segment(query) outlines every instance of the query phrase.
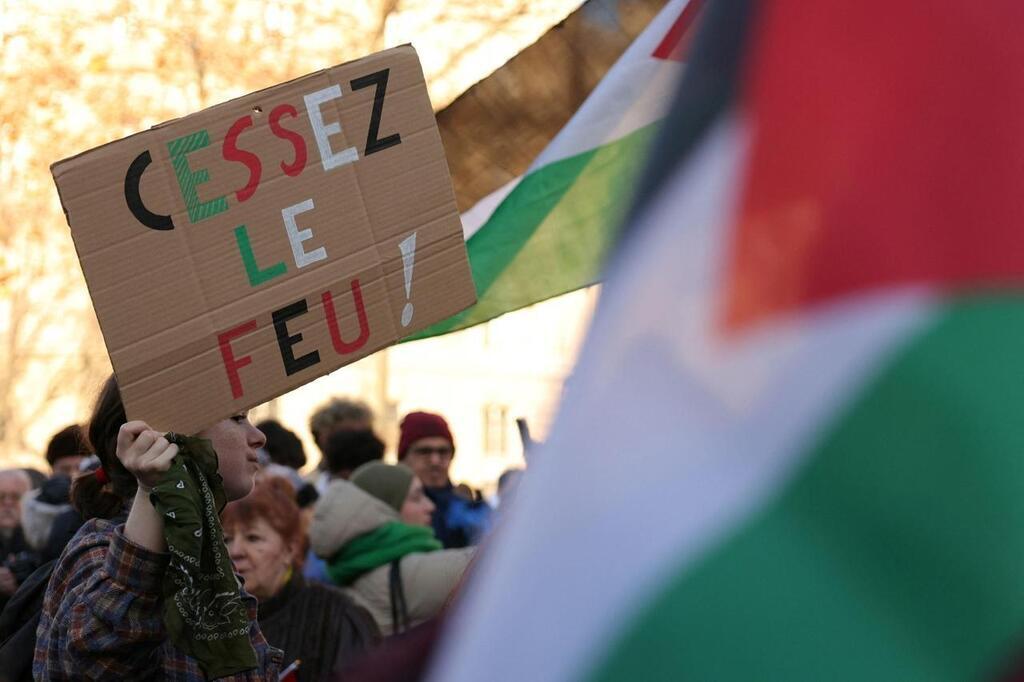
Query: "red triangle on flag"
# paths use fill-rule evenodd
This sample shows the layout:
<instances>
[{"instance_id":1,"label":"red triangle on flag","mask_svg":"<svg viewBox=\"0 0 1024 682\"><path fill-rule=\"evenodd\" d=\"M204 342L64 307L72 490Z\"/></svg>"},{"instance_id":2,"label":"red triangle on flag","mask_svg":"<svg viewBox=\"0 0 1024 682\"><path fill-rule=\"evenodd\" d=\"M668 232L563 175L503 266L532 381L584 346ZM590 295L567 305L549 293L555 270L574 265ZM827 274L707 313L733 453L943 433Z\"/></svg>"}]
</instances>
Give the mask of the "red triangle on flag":
<instances>
[{"instance_id":1,"label":"red triangle on flag","mask_svg":"<svg viewBox=\"0 0 1024 682\"><path fill-rule=\"evenodd\" d=\"M655 58L672 60L682 62L692 40L696 18L705 0L690 0L683 9L678 17L652 54Z\"/></svg>"},{"instance_id":2,"label":"red triangle on flag","mask_svg":"<svg viewBox=\"0 0 1024 682\"><path fill-rule=\"evenodd\" d=\"M745 187L727 264L725 321L729 327L853 294L891 286L922 284L948 290L1024 284L1024 44L1017 32L1024 23L1024 4L1014 0L992 0L983 11L961 12L962 2L907 3L825 0L810 6L800 0L778 0L759 7L740 100L741 120L749 124L753 136Z\"/></svg>"}]
</instances>

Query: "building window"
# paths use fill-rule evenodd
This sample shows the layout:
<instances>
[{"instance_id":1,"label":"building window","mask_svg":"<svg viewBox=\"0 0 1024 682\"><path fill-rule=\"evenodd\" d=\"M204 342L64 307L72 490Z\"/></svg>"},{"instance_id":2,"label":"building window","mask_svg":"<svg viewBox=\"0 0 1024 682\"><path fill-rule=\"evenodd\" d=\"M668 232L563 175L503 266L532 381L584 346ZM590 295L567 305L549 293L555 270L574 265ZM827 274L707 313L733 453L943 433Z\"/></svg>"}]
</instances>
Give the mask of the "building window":
<instances>
[{"instance_id":1,"label":"building window","mask_svg":"<svg viewBox=\"0 0 1024 682\"><path fill-rule=\"evenodd\" d=\"M502 455L506 454L508 446L507 438L508 428L508 409L507 405L491 404L485 404L483 408L483 449L485 453L490 454Z\"/></svg>"}]
</instances>

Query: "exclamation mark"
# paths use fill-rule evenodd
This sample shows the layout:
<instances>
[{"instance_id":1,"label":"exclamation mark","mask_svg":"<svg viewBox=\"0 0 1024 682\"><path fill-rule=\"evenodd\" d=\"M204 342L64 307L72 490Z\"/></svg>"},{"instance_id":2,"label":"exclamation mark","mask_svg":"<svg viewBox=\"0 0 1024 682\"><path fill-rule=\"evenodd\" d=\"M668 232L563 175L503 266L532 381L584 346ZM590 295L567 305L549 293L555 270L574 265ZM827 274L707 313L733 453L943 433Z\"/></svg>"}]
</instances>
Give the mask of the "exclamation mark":
<instances>
[{"instance_id":1,"label":"exclamation mark","mask_svg":"<svg viewBox=\"0 0 1024 682\"><path fill-rule=\"evenodd\" d=\"M413 232L411 235L398 244L399 248L402 254L404 278L406 298L411 300L411 286L415 256L416 240L416 232ZM407 300L402 312L401 319L401 323L403 327L408 327L413 317L414 309L411 301Z\"/></svg>"}]
</instances>

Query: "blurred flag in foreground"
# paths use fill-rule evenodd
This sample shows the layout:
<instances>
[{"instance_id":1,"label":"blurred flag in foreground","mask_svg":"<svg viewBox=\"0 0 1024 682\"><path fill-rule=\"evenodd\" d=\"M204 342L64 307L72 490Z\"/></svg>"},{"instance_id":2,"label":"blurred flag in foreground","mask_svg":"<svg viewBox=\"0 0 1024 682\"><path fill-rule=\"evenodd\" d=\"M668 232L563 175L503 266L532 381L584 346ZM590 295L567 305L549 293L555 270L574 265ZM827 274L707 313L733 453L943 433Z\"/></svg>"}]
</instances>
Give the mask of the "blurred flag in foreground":
<instances>
[{"instance_id":1,"label":"blurred flag in foreground","mask_svg":"<svg viewBox=\"0 0 1024 682\"><path fill-rule=\"evenodd\" d=\"M472 307L411 337L420 338L441 334L481 323L499 315L596 283L629 201L653 134L666 111L683 66L681 58L703 0L670 0L615 64L575 114L520 179L485 198L463 216L468 252L479 301Z\"/></svg>"},{"instance_id":2,"label":"blurred flag in foreground","mask_svg":"<svg viewBox=\"0 0 1024 682\"><path fill-rule=\"evenodd\" d=\"M435 680L873 680L1009 679L1024 639L1024 112L1024 4L1011 0L978 3L859 0L714 0L706 6L690 63L648 178L650 200L638 208L615 262L560 416L464 597L433 671Z\"/></svg>"}]
</instances>

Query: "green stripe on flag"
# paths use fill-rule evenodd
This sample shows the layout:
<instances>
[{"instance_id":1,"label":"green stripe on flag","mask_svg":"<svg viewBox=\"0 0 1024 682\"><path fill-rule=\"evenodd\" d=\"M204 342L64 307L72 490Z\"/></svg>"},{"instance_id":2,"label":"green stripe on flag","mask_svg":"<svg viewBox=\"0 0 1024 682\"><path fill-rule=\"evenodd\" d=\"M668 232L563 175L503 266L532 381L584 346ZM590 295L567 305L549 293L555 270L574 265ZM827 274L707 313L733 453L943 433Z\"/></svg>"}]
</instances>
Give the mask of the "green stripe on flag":
<instances>
[{"instance_id":1,"label":"green stripe on flag","mask_svg":"<svg viewBox=\"0 0 1024 682\"><path fill-rule=\"evenodd\" d=\"M500 315L596 282L619 223L625 212L648 144L658 124L651 124L613 142L545 166L525 176L476 234L466 242L479 301L474 306L413 336L409 340L439 335L484 322Z\"/></svg>"},{"instance_id":2,"label":"green stripe on flag","mask_svg":"<svg viewBox=\"0 0 1024 682\"><path fill-rule=\"evenodd\" d=\"M621 623L625 633L589 680L878 680L921 681L979 679L996 675L1024 638L1024 373L1020 369L1024 337L1024 303L1019 296L958 301L921 336L914 339L826 433L797 477L764 509L690 569L671 580L634 621Z\"/></svg>"}]
</instances>

